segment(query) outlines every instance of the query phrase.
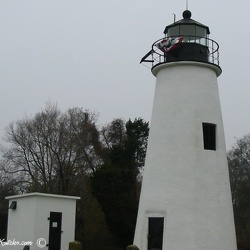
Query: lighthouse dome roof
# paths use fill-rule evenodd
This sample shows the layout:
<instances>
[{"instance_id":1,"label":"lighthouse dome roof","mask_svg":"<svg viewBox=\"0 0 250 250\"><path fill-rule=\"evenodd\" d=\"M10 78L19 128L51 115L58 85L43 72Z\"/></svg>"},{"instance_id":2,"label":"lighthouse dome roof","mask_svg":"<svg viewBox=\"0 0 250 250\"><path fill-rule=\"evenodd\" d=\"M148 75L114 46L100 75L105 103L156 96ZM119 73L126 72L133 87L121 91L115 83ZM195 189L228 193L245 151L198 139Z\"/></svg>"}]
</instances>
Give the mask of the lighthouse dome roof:
<instances>
[{"instance_id":1,"label":"lighthouse dome roof","mask_svg":"<svg viewBox=\"0 0 250 250\"><path fill-rule=\"evenodd\" d=\"M208 35L209 33L210 35L209 27L201 23L196 21L196 20L191 19L192 14L191 11L187 10L186 9L183 13L183 19L180 20L175 22L174 23L167 26L166 27L164 30L164 34L167 34L169 29L170 28L181 25L195 25L203 28L206 29Z\"/></svg>"},{"instance_id":2,"label":"lighthouse dome roof","mask_svg":"<svg viewBox=\"0 0 250 250\"><path fill-rule=\"evenodd\" d=\"M192 14L191 11L187 10L186 9L183 13L183 18L186 19L190 19Z\"/></svg>"}]
</instances>

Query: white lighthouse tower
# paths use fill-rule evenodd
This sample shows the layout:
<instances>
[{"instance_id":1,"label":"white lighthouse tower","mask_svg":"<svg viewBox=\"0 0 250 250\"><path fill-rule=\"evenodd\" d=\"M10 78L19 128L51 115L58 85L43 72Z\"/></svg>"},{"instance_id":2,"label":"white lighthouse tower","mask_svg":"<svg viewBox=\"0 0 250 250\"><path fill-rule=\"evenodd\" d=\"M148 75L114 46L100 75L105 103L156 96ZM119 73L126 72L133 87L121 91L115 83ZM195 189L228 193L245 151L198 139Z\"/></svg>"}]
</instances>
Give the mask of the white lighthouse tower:
<instances>
[{"instance_id":1,"label":"white lighthouse tower","mask_svg":"<svg viewBox=\"0 0 250 250\"><path fill-rule=\"evenodd\" d=\"M190 10L184 10L183 19L166 27L164 31L165 37L157 41L152 46L152 50L141 60L145 62L152 62L152 72L156 79L155 93L147 152L134 243L141 250L237 250L230 187L222 117L221 112L217 82L217 78L221 73L218 55L218 44L209 38L210 31L208 27L192 19Z\"/></svg>"}]
</instances>

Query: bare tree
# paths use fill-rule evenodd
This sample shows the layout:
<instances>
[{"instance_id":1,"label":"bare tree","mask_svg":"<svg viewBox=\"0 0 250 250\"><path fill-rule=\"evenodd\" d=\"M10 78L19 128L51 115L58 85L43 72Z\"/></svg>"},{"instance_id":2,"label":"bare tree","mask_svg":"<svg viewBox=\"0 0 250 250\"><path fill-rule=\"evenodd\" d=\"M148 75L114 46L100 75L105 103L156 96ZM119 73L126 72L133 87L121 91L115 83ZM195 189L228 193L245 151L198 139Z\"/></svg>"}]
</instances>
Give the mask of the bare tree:
<instances>
[{"instance_id":1,"label":"bare tree","mask_svg":"<svg viewBox=\"0 0 250 250\"><path fill-rule=\"evenodd\" d=\"M106 148L109 150L114 146L122 146L123 143L126 138L126 126L125 128L126 123L123 119L119 118L118 119L114 119L111 123L109 123L104 126L102 126L101 132L102 142L105 148Z\"/></svg>"},{"instance_id":2,"label":"bare tree","mask_svg":"<svg viewBox=\"0 0 250 250\"><path fill-rule=\"evenodd\" d=\"M62 113L55 105L47 104L46 108L37 114L32 118L26 118L10 124L7 129L6 141L9 143L9 147L2 148L4 163L4 170L6 174L11 174L13 178L20 187L29 188L29 190L67 194L77 182L77 179L81 174L95 171L97 165L102 164L101 153L102 148L99 139L99 133L95 125L97 117L94 113L78 108L74 108Z\"/></svg>"}]
</instances>

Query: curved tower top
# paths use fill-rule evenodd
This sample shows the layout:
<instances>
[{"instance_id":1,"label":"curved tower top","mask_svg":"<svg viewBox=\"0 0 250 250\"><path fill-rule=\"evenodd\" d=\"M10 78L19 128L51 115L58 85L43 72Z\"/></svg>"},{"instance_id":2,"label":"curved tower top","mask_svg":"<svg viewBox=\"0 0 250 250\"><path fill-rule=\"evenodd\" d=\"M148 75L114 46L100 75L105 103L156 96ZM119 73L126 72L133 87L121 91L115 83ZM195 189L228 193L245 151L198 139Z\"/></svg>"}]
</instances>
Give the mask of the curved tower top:
<instances>
[{"instance_id":1,"label":"curved tower top","mask_svg":"<svg viewBox=\"0 0 250 250\"><path fill-rule=\"evenodd\" d=\"M209 27L190 18L192 15L190 10L185 10L183 13L183 19L177 21L172 24L168 25L164 30L165 37L162 38L153 43L151 50L141 59L141 62L152 62L152 69L159 65L159 64L183 61L187 61L203 63L209 64L215 68L217 75L220 75L221 71L219 64L219 47L218 43L208 37L210 33Z\"/></svg>"},{"instance_id":2,"label":"curved tower top","mask_svg":"<svg viewBox=\"0 0 250 250\"><path fill-rule=\"evenodd\" d=\"M165 27L164 34L174 35L184 35L188 32L189 35L193 34L194 36L207 37L210 33L209 27L202 24L192 19L191 18L192 14L191 11L187 10L185 10L182 15L183 17L184 18Z\"/></svg>"}]
</instances>

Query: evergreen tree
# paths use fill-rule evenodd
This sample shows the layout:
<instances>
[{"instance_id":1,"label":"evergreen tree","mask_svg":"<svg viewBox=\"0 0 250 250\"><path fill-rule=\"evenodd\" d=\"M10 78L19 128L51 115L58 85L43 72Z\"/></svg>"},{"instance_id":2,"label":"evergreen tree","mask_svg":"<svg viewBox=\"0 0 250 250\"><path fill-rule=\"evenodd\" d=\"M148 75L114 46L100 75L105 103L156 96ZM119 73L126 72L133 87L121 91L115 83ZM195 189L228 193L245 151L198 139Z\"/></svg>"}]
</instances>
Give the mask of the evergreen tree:
<instances>
[{"instance_id":1,"label":"evergreen tree","mask_svg":"<svg viewBox=\"0 0 250 250\"><path fill-rule=\"evenodd\" d=\"M250 134L249 134L238 140L234 146L228 153L228 160L230 177L232 196L236 229L238 248L240 250L250 249L250 194Z\"/></svg>"},{"instance_id":2,"label":"evergreen tree","mask_svg":"<svg viewBox=\"0 0 250 250\"><path fill-rule=\"evenodd\" d=\"M105 128L105 138L111 138L108 149L109 155L108 160L93 174L92 181L92 185L94 194L101 205L105 214L108 227L117 240L117 244L123 248L132 243L133 239L137 213L139 197L138 184L138 176L140 173L140 168L144 165L144 161L146 152L149 128L147 123L141 119L135 119L134 123L130 120L126 123L121 120L115 120Z\"/></svg>"}]
</instances>

